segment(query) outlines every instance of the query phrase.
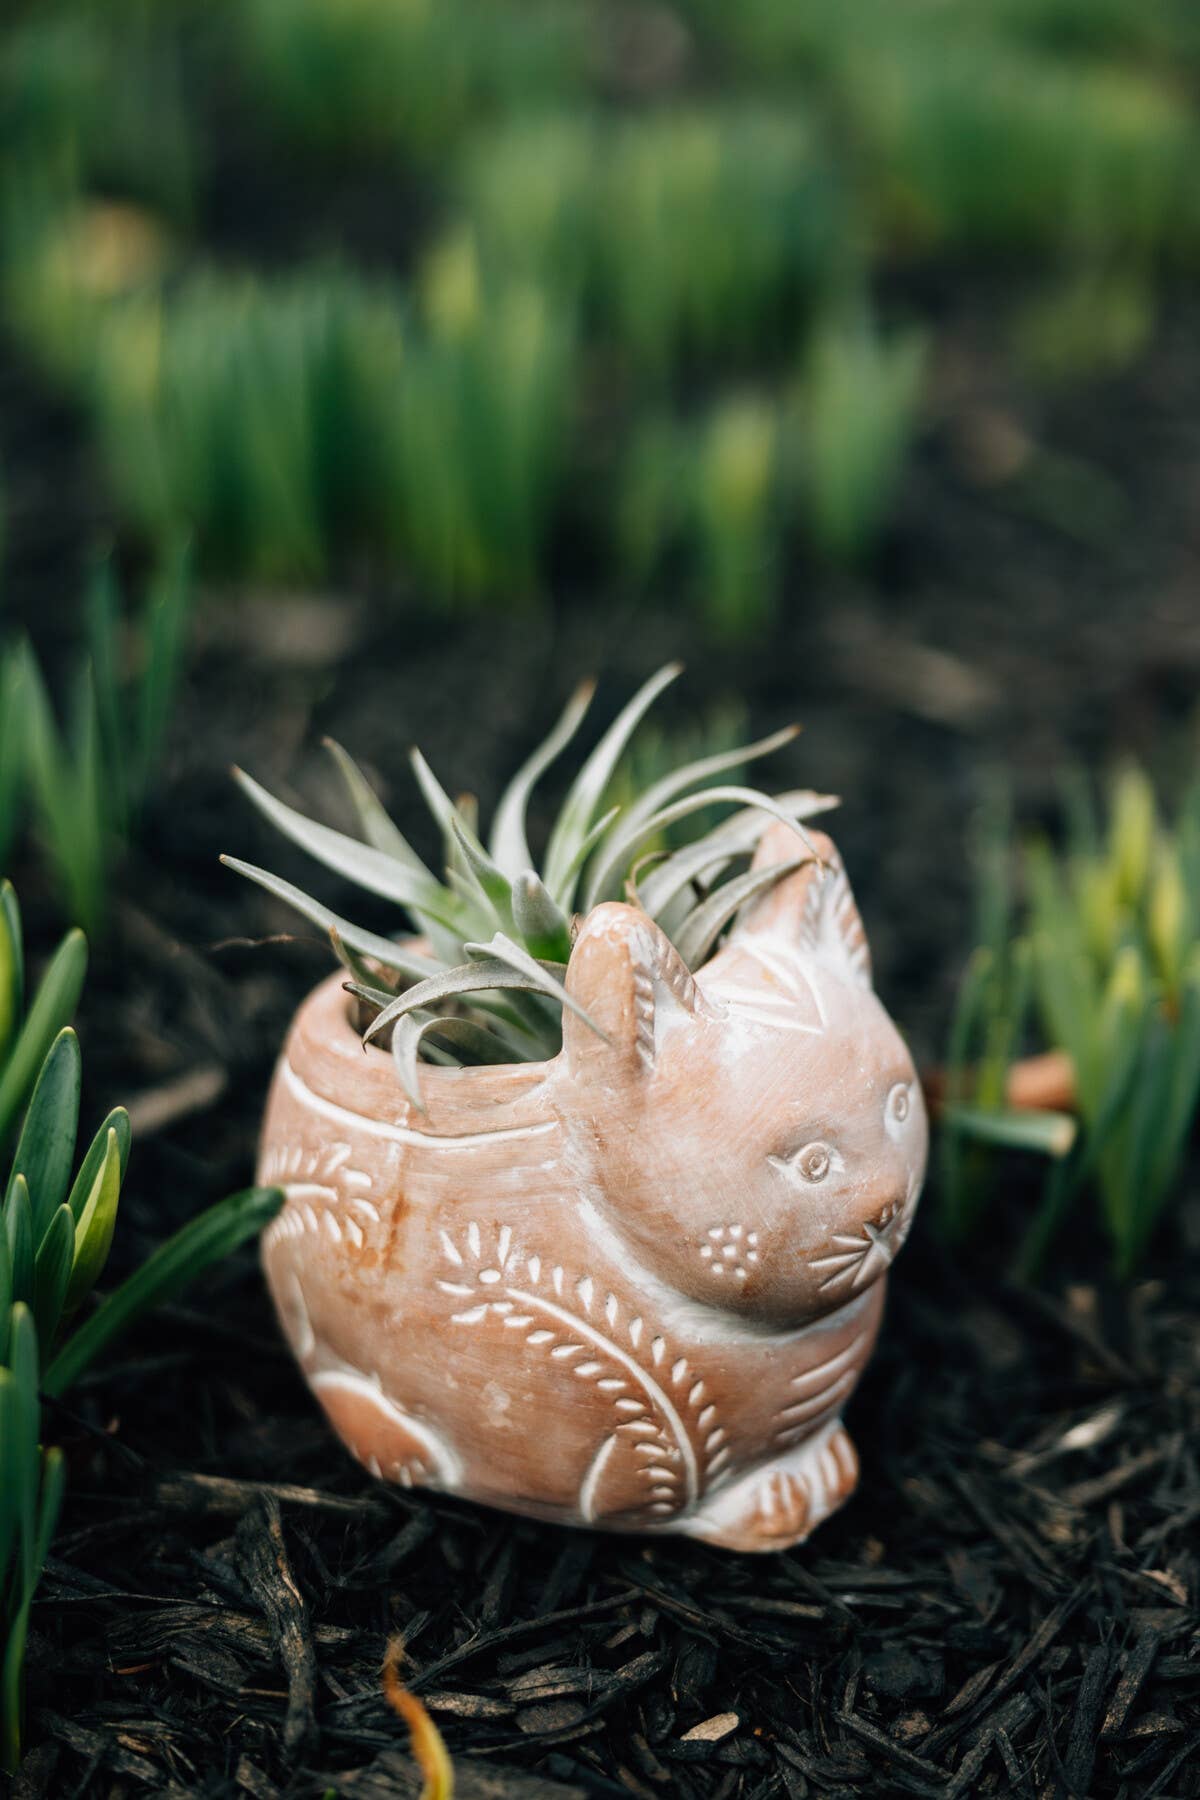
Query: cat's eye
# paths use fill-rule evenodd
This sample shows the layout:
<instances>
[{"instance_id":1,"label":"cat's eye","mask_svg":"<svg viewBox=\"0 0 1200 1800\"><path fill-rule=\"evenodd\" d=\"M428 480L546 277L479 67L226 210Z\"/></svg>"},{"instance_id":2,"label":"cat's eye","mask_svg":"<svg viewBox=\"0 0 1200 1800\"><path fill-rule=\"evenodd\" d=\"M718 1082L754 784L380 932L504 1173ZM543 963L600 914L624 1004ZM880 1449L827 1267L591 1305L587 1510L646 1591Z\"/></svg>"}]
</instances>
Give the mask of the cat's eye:
<instances>
[{"instance_id":1,"label":"cat's eye","mask_svg":"<svg viewBox=\"0 0 1200 1800\"><path fill-rule=\"evenodd\" d=\"M889 1093L886 1107L887 1117L897 1123L904 1123L910 1115L912 1104L912 1098L909 1084L901 1083L893 1087Z\"/></svg>"},{"instance_id":2,"label":"cat's eye","mask_svg":"<svg viewBox=\"0 0 1200 1800\"><path fill-rule=\"evenodd\" d=\"M799 1151L795 1159L795 1166L806 1181L814 1184L823 1181L831 1166L831 1154L827 1145L815 1140Z\"/></svg>"}]
</instances>

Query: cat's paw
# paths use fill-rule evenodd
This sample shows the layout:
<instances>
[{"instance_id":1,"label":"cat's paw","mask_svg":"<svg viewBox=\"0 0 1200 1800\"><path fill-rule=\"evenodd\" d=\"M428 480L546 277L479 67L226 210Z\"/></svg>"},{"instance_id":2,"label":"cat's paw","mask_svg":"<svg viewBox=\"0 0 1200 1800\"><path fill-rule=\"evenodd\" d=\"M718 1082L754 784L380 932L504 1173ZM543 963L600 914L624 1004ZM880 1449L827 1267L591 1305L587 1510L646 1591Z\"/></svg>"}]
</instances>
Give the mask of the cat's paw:
<instances>
[{"instance_id":1,"label":"cat's paw","mask_svg":"<svg viewBox=\"0 0 1200 1800\"><path fill-rule=\"evenodd\" d=\"M813 1439L789 1452L786 1456L746 1476L707 1501L703 1502L684 1527L690 1534L723 1548L749 1553L781 1550L805 1541L812 1531L853 1493L858 1480L858 1455L842 1424L835 1420Z\"/></svg>"}]
</instances>

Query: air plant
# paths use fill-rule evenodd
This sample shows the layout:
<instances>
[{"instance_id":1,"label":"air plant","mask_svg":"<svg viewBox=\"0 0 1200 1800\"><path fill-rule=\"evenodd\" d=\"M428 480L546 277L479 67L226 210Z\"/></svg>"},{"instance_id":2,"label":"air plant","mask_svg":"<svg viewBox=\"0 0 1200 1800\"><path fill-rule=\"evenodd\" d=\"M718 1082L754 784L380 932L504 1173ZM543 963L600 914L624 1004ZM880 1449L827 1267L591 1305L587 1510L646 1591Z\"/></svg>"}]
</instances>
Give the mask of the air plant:
<instances>
[{"instance_id":1,"label":"air plant","mask_svg":"<svg viewBox=\"0 0 1200 1800\"><path fill-rule=\"evenodd\" d=\"M65 1481L62 1455L44 1448L39 1396L60 1397L119 1333L262 1227L283 1203L278 1190L252 1189L221 1202L184 1227L90 1312L85 1312L108 1259L131 1148L130 1119L121 1107L109 1113L76 1167L82 1068L78 1039L67 1024L82 984L87 951L80 933L72 932L55 955L27 1012L20 912L10 884L0 885L0 1151L10 1137L31 1086L0 1202L0 1772L13 1772L19 1756L24 1654L30 1608L56 1520Z\"/></svg>"},{"instance_id":2,"label":"air plant","mask_svg":"<svg viewBox=\"0 0 1200 1800\"><path fill-rule=\"evenodd\" d=\"M527 842L526 814L533 787L577 734L591 702L593 683L577 689L548 738L522 766L502 796L486 844L477 831L472 804L452 802L418 749L410 757L417 783L444 840L445 876L434 875L397 829L361 771L339 745L328 746L344 781L361 839L311 820L238 771L240 785L264 816L294 842L336 873L404 909L411 935L397 940L364 930L263 868L228 857L223 859L326 931L349 974L348 989L375 1012L364 1034L368 1043L389 1032L399 1077L414 1106L422 1108L418 1061L474 1063L541 1060L558 1052L563 1006L579 1010L564 984L576 917L608 898L627 896L657 920L692 969L703 963L741 908L815 853L802 824L836 804L831 797L798 790L771 795L716 778L787 745L796 733L792 726L748 746L717 752L660 777L625 807L606 805L614 775L640 720L681 669L671 664L654 675L626 705L584 762L571 785L537 865ZM796 859L768 868L745 870L768 818L786 821L796 832ZM677 849L644 852L664 831L713 807L737 809L697 840Z\"/></svg>"}]
</instances>

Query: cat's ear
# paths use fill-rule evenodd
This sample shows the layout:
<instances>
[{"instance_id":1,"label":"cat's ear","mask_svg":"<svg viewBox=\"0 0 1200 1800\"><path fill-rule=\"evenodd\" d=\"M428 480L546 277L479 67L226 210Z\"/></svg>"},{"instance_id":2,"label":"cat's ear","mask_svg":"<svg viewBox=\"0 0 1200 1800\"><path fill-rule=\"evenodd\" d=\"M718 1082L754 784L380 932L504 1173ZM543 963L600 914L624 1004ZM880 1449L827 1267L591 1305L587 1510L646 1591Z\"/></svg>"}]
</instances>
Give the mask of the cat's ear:
<instances>
[{"instance_id":1,"label":"cat's ear","mask_svg":"<svg viewBox=\"0 0 1200 1800\"><path fill-rule=\"evenodd\" d=\"M865 930L840 856L831 839L820 831L806 833L816 853L746 910L734 934L734 938L765 933L785 938L796 949L836 968L846 980L868 988L871 984L871 961ZM774 823L763 833L752 863L756 869L794 860L805 853L793 830L782 823Z\"/></svg>"},{"instance_id":2,"label":"cat's ear","mask_svg":"<svg viewBox=\"0 0 1200 1800\"><path fill-rule=\"evenodd\" d=\"M647 915L631 905L613 902L597 906L587 918L573 948L566 976L567 989L599 1031L567 1008L563 1015L564 1047L572 1072L586 1070L602 1080L644 1079L652 1073L661 1036L670 1020L699 1013L704 1007L692 975L667 936Z\"/></svg>"}]
</instances>

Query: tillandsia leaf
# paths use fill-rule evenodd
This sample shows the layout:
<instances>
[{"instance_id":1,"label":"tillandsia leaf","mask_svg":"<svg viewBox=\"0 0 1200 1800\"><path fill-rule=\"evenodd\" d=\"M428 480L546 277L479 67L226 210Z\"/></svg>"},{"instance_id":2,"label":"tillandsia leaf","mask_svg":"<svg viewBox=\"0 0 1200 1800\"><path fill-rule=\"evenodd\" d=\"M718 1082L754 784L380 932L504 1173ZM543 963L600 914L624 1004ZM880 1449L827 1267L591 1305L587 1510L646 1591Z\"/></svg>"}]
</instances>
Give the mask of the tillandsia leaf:
<instances>
[{"instance_id":1,"label":"tillandsia leaf","mask_svg":"<svg viewBox=\"0 0 1200 1800\"><path fill-rule=\"evenodd\" d=\"M527 989L541 994L570 1010L601 1038L608 1042L606 1035L585 1010L568 992L562 978L566 972L564 964L547 964L540 962L501 933L497 933L488 944L468 944L464 946L469 955L476 955L483 959L494 958L526 977Z\"/></svg>"},{"instance_id":2,"label":"tillandsia leaf","mask_svg":"<svg viewBox=\"0 0 1200 1800\"><path fill-rule=\"evenodd\" d=\"M0 885L0 1068L4 1067L19 1030L24 1007L24 965L23 938L19 906L15 892L10 882L4 880Z\"/></svg>"},{"instance_id":3,"label":"tillandsia leaf","mask_svg":"<svg viewBox=\"0 0 1200 1800\"><path fill-rule=\"evenodd\" d=\"M743 906L772 888L812 858L797 858L788 862L750 870L726 882L688 914L674 941L682 959L693 972L703 963L721 933Z\"/></svg>"},{"instance_id":4,"label":"tillandsia leaf","mask_svg":"<svg viewBox=\"0 0 1200 1800\"><path fill-rule=\"evenodd\" d=\"M76 1213L73 1193L69 1209L73 1222L72 1257L69 1282L62 1310L69 1315L75 1311L100 1279L108 1259L118 1211L124 1167L120 1138L116 1127L109 1126L105 1140L103 1157L86 1193L81 1210Z\"/></svg>"},{"instance_id":5,"label":"tillandsia leaf","mask_svg":"<svg viewBox=\"0 0 1200 1800\"><path fill-rule=\"evenodd\" d=\"M562 885L567 869L571 867L632 734L653 702L682 673L682 665L674 662L657 671L628 702L582 766L569 791L550 838L547 849L544 874L546 886L563 904Z\"/></svg>"},{"instance_id":6,"label":"tillandsia leaf","mask_svg":"<svg viewBox=\"0 0 1200 1800\"><path fill-rule=\"evenodd\" d=\"M539 960L565 964L569 959L571 943L569 922L534 871L528 870L515 878L512 889L512 913L515 930L529 953Z\"/></svg>"},{"instance_id":7,"label":"tillandsia leaf","mask_svg":"<svg viewBox=\"0 0 1200 1800\"><path fill-rule=\"evenodd\" d=\"M281 1189L256 1187L235 1194L209 1208L162 1245L73 1332L50 1363L41 1383L45 1394L60 1398L109 1344L146 1312L176 1295L209 1266L231 1255L245 1240L258 1234L279 1212L285 1198Z\"/></svg>"},{"instance_id":8,"label":"tillandsia leaf","mask_svg":"<svg viewBox=\"0 0 1200 1800\"><path fill-rule=\"evenodd\" d=\"M771 754L794 740L801 729L794 724L754 743L701 759L669 774L650 786L627 811L620 827L614 830L590 871L583 904L586 912L620 880L628 865L631 847L642 841L642 826L677 796L716 775Z\"/></svg>"},{"instance_id":9,"label":"tillandsia leaf","mask_svg":"<svg viewBox=\"0 0 1200 1800\"><path fill-rule=\"evenodd\" d=\"M759 809L747 808L732 815L696 841L670 853L639 886L638 900L648 913L656 919L690 883L720 874L729 861L754 852L765 826ZM810 790L792 790L772 796L775 804L793 820L807 821L836 808L841 803L836 796L816 794Z\"/></svg>"},{"instance_id":10,"label":"tillandsia leaf","mask_svg":"<svg viewBox=\"0 0 1200 1800\"><path fill-rule=\"evenodd\" d=\"M427 870L421 874L356 839L311 820L278 799L241 770L234 769L235 780L255 805L280 831L324 865L369 892L405 907L418 906L451 927L454 921L444 914L446 891Z\"/></svg>"},{"instance_id":11,"label":"tillandsia leaf","mask_svg":"<svg viewBox=\"0 0 1200 1800\"><path fill-rule=\"evenodd\" d=\"M32 1204L35 1239L39 1240L56 1208L64 1201L70 1181L78 1126L82 1068L78 1039L68 1026L60 1032L45 1059L28 1106L14 1158L10 1183L20 1175L26 1179Z\"/></svg>"},{"instance_id":12,"label":"tillandsia leaf","mask_svg":"<svg viewBox=\"0 0 1200 1800\"><path fill-rule=\"evenodd\" d=\"M513 1060L511 1050L500 1038L469 1020L452 1016L420 1018L409 1013L396 1022L392 1039L392 1055L399 1078L406 1094L416 1109L424 1115L426 1109L421 1091L418 1070L423 1041L428 1035L442 1038L466 1052L469 1059L475 1063L502 1064Z\"/></svg>"},{"instance_id":13,"label":"tillandsia leaf","mask_svg":"<svg viewBox=\"0 0 1200 1800\"><path fill-rule=\"evenodd\" d=\"M534 865L528 846L526 819L529 799L539 779L562 753L577 733L594 697L596 683L590 680L577 686L552 731L521 767L505 790L497 807L490 840L491 855L513 881Z\"/></svg>"},{"instance_id":14,"label":"tillandsia leaf","mask_svg":"<svg viewBox=\"0 0 1200 1800\"><path fill-rule=\"evenodd\" d=\"M71 1274L75 1240L75 1226L69 1208L64 1204L57 1209L46 1228L35 1258L33 1307L39 1340L48 1348L53 1344L63 1312Z\"/></svg>"},{"instance_id":15,"label":"tillandsia leaf","mask_svg":"<svg viewBox=\"0 0 1200 1800\"><path fill-rule=\"evenodd\" d=\"M527 992L542 991L541 981L535 982L507 961L494 958L472 962L442 971L390 999L364 1032L364 1042L369 1042L408 1013L429 1010L469 994L486 993L501 989ZM363 992L362 997L377 1003L373 994Z\"/></svg>"},{"instance_id":16,"label":"tillandsia leaf","mask_svg":"<svg viewBox=\"0 0 1200 1800\"><path fill-rule=\"evenodd\" d=\"M996 1110L952 1103L944 1109L943 1121L952 1128L978 1141L1007 1148L1031 1151L1060 1159L1069 1154L1076 1140L1078 1123L1071 1115L1047 1110L1005 1108Z\"/></svg>"},{"instance_id":17,"label":"tillandsia leaf","mask_svg":"<svg viewBox=\"0 0 1200 1800\"><path fill-rule=\"evenodd\" d=\"M331 928L329 934L331 946L337 959L358 984L369 987L376 985L378 981L378 971L371 966L366 959L345 944L337 930ZM430 960L429 966L431 971L439 965Z\"/></svg>"},{"instance_id":18,"label":"tillandsia leaf","mask_svg":"<svg viewBox=\"0 0 1200 1800\"><path fill-rule=\"evenodd\" d=\"M430 812L441 830L449 854L459 847L464 837L479 855L486 858L487 854L479 840L473 823L462 805L456 806L437 779L421 751L414 747L409 754L410 764Z\"/></svg>"},{"instance_id":19,"label":"tillandsia leaf","mask_svg":"<svg viewBox=\"0 0 1200 1800\"><path fill-rule=\"evenodd\" d=\"M566 913L574 910L574 900L578 877L595 849L602 843L607 832L621 813L620 805L615 805L595 821L577 847L575 854L551 896L555 903Z\"/></svg>"},{"instance_id":20,"label":"tillandsia leaf","mask_svg":"<svg viewBox=\"0 0 1200 1800\"><path fill-rule=\"evenodd\" d=\"M464 831L457 812L450 819L452 835L460 850L470 878L481 894L487 908L498 924L513 927L513 905L512 884L488 854L479 847L478 839Z\"/></svg>"},{"instance_id":21,"label":"tillandsia leaf","mask_svg":"<svg viewBox=\"0 0 1200 1800\"><path fill-rule=\"evenodd\" d=\"M298 888L265 870L226 855L220 859L224 865L245 876L288 904L328 935L336 934L341 943L357 953L405 975L420 978L438 966L405 945L358 927L337 915Z\"/></svg>"},{"instance_id":22,"label":"tillandsia leaf","mask_svg":"<svg viewBox=\"0 0 1200 1800\"><path fill-rule=\"evenodd\" d=\"M337 741L328 737L323 740L341 775L356 813L366 842L378 852L402 864L415 875L429 878L430 872L396 826L361 769Z\"/></svg>"},{"instance_id":23,"label":"tillandsia leaf","mask_svg":"<svg viewBox=\"0 0 1200 1800\"><path fill-rule=\"evenodd\" d=\"M87 944L82 932L75 929L64 938L42 978L19 1035L0 1077L0 1147L1 1151L54 1038L73 1016L82 987L87 965Z\"/></svg>"},{"instance_id":24,"label":"tillandsia leaf","mask_svg":"<svg viewBox=\"0 0 1200 1800\"><path fill-rule=\"evenodd\" d=\"M750 807L787 825L794 832L809 857L820 861L815 846L799 821L771 797L741 786L715 786L677 800L643 822L636 837L628 846L631 857L642 842L682 819L710 805L733 803Z\"/></svg>"}]
</instances>

